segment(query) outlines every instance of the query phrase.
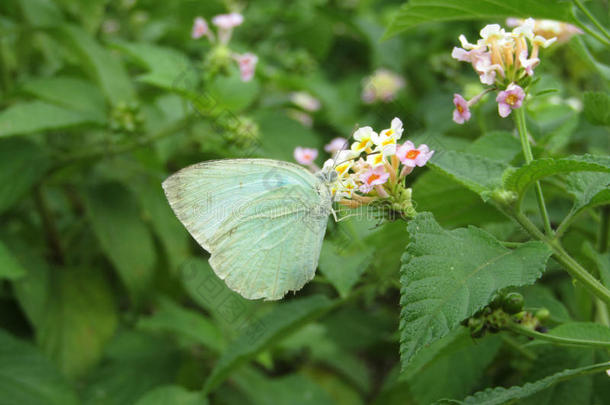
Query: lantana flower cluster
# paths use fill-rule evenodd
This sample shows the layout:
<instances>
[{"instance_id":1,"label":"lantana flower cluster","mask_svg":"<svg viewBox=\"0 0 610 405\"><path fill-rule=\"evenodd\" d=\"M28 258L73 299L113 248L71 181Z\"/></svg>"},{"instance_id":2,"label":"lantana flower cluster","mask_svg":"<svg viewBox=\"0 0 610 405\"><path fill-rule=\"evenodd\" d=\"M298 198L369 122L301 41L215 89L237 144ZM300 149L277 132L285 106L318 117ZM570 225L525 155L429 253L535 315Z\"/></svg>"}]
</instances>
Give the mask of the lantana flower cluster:
<instances>
[{"instance_id":1,"label":"lantana flower cluster","mask_svg":"<svg viewBox=\"0 0 610 405\"><path fill-rule=\"evenodd\" d=\"M497 101L499 115L504 118L510 115L511 111L521 107L526 94L525 88L530 84L535 69L540 62L539 55L540 48L546 48L556 41L556 37L549 38L536 34L535 30L537 22L533 18L528 18L509 32L497 24L491 24L484 27L480 32L481 37L475 44L469 43L465 35L460 35L459 39L462 47L454 47L451 56L459 61L468 62L479 76L481 83L491 86L469 101L459 94L454 94L453 102L456 108L453 113L453 120L457 123L462 124L471 118L470 107L476 103L488 92L498 90Z\"/></svg>"},{"instance_id":2,"label":"lantana flower cluster","mask_svg":"<svg viewBox=\"0 0 610 405\"><path fill-rule=\"evenodd\" d=\"M575 35L582 34L582 30L574 25L558 21L542 19L536 19L534 22L533 31L536 36L541 36L547 39L555 37L557 38L557 43L562 43L566 42ZM508 18L506 21L506 25L510 27L516 27L525 23L525 19L513 18Z\"/></svg>"},{"instance_id":3,"label":"lantana flower cluster","mask_svg":"<svg viewBox=\"0 0 610 405\"><path fill-rule=\"evenodd\" d=\"M230 51L228 47L234 28L240 25L244 22L244 17L238 13L231 13L218 15L212 18L212 23L217 29L216 36L203 17L196 17L193 26L191 36L194 39L205 37L215 46L210 55L210 59L218 61L221 66L229 59L235 61L240 71L241 81L248 82L253 78L258 58L255 54L248 52L241 54Z\"/></svg>"},{"instance_id":4,"label":"lantana flower cluster","mask_svg":"<svg viewBox=\"0 0 610 405\"><path fill-rule=\"evenodd\" d=\"M402 121L398 118L393 118L390 127L378 132L369 126L359 128L353 133L354 142L350 145L345 138L336 138L323 148L333 156L325 162L322 169L323 173L336 172L336 179L329 185L334 201L349 208L356 208L367 205L382 205L404 216L411 216L415 213L411 200L411 189L406 187L406 178L416 167L423 167L435 152L423 143L417 147L412 141L406 140L403 144L399 143L404 131ZM295 160L299 163L307 166L313 171L319 171L314 162L318 155L317 149L297 147L294 154Z\"/></svg>"}]
</instances>

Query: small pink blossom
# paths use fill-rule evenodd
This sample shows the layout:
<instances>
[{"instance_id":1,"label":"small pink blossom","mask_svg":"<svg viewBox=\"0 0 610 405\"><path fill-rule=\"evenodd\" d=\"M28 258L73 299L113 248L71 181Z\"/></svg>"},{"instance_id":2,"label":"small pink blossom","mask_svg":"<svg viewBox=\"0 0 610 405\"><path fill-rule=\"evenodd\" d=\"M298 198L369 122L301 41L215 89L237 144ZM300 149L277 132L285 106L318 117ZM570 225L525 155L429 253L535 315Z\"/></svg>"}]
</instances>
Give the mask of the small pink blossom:
<instances>
[{"instance_id":1,"label":"small pink blossom","mask_svg":"<svg viewBox=\"0 0 610 405\"><path fill-rule=\"evenodd\" d=\"M330 143L324 146L324 150L329 153L333 154L339 151L347 149L348 145L348 140L342 137L338 137L333 139L332 139Z\"/></svg>"},{"instance_id":2,"label":"small pink blossom","mask_svg":"<svg viewBox=\"0 0 610 405\"><path fill-rule=\"evenodd\" d=\"M253 78L257 62L258 62L258 58L255 54L251 53L244 53L246 54L236 55L235 58L239 66L241 78L242 81L247 82Z\"/></svg>"},{"instance_id":3,"label":"small pink blossom","mask_svg":"<svg viewBox=\"0 0 610 405\"><path fill-rule=\"evenodd\" d=\"M453 102L456 108L453 112L453 121L459 124L462 124L467 121L471 118L471 114L468 103L461 95L456 93L454 95Z\"/></svg>"},{"instance_id":4,"label":"small pink blossom","mask_svg":"<svg viewBox=\"0 0 610 405\"><path fill-rule=\"evenodd\" d=\"M294 151L294 157L296 161L300 164L305 165L311 165L317 157L318 153L317 149L311 148L306 148L298 146Z\"/></svg>"},{"instance_id":5,"label":"small pink blossom","mask_svg":"<svg viewBox=\"0 0 610 405\"><path fill-rule=\"evenodd\" d=\"M523 89L518 85L512 82L505 90L500 92L495 100L498 102L498 107L499 115L504 118L511 114L511 110L522 107L522 102L525 97L525 93Z\"/></svg>"},{"instance_id":6,"label":"small pink blossom","mask_svg":"<svg viewBox=\"0 0 610 405\"><path fill-rule=\"evenodd\" d=\"M390 174L386 172L384 166L382 165L371 169L361 174L360 174L359 178L362 183L359 187L359 190L364 193L368 193L377 185L381 185L385 183L389 178Z\"/></svg>"},{"instance_id":7,"label":"small pink blossom","mask_svg":"<svg viewBox=\"0 0 610 405\"><path fill-rule=\"evenodd\" d=\"M231 13L229 14L223 14L213 17L212 22L214 25L222 29L231 29L242 24L244 20L243 16L238 13Z\"/></svg>"},{"instance_id":8,"label":"small pink blossom","mask_svg":"<svg viewBox=\"0 0 610 405\"><path fill-rule=\"evenodd\" d=\"M529 76L532 76L534 73L534 68L540 63L540 59L538 58L532 58L528 59L527 56L527 50L523 50L519 56L519 62Z\"/></svg>"},{"instance_id":9,"label":"small pink blossom","mask_svg":"<svg viewBox=\"0 0 610 405\"><path fill-rule=\"evenodd\" d=\"M208 35L209 31L209 28L207 23L205 19L201 17L196 17L193 25L191 37L194 39L198 39L206 35Z\"/></svg>"},{"instance_id":10,"label":"small pink blossom","mask_svg":"<svg viewBox=\"0 0 610 405\"><path fill-rule=\"evenodd\" d=\"M398 148L397 155L400 160L402 164L408 167L413 167L417 166L421 167L425 165L427 161L431 158L435 151L429 149L425 143L421 145L416 149L414 144L410 141L406 141L403 145Z\"/></svg>"}]
</instances>

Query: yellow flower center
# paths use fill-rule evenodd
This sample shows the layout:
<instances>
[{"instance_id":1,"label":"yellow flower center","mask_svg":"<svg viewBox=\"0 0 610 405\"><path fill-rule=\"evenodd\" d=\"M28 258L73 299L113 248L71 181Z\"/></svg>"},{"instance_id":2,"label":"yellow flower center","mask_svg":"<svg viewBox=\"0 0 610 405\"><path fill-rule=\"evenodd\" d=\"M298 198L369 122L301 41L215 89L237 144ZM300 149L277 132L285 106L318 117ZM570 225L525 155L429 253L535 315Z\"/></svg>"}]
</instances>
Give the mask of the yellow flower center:
<instances>
[{"instance_id":1,"label":"yellow flower center","mask_svg":"<svg viewBox=\"0 0 610 405\"><path fill-rule=\"evenodd\" d=\"M396 143L394 142L396 141L392 138L388 138L390 139L387 139L381 142L382 146L386 146L392 144Z\"/></svg>"},{"instance_id":2,"label":"yellow flower center","mask_svg":"<svg viewBox=\"0 0 610 405\"><path fill-rule=\"evenodd\" d=\"M457 104L456 109L457 107L457 111L461 114L464 112L464 108L461 106L463 105Z\"/></svg>"}]
</instances>

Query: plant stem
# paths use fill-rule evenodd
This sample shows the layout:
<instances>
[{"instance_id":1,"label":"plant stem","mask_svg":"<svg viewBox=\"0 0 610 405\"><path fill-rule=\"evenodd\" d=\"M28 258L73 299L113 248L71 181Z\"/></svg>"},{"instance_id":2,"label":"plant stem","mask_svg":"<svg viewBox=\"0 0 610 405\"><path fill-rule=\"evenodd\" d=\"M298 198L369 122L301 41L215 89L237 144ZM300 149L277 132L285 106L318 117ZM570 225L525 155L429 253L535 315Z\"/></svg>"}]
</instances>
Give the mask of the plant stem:
<instances>
[{"instance_id":1,"label":"plant stem","mask_svg":"<svg viewBox=\"0 0 610 405\"><path fill-rule=\"evenodd\" d=\"M530 163L533 159L533 155L531 149L527 133L525 118L524 108L523 106L514 110L515 121L520 138L523 152L526 164ZM536 196L540 213L543 221L545 232L548 235L553 235L553 231L551 227L549 218L541 188L540 182L536 180L535 186Z\"/></svg>"},{"instance_id":2,"label":"plant stem","mask_svg":"<svg viewBox=\"0 0 610 405\"><path fill-rule=\"evenodd\" d=\"M597 28L607 39L610 39L610 35L594 16L590 13L588 9L584 6L580 0L573 0L573 2ZM608 42L605 43L608 44ZM606 41L601 41L604 42Z\"/></svg>"},{"instance_id":3,"label":"plant stem","mask_svg":"<svg viewBox=\"0 0 610 405\"><path fill-rule=\"evenodd\" d=\"M601 254L605 253L608 247L608 237L610 225L610 206L603 206L601 209L601 219L597 241L597 249Z\"/></svg>"},{"instance_id":4,"label":"plant stem","mask_svg":"<svg viewBox=\"0 0 610 405\"><path fill-rule=\"evenodd\" d=\"M534 237L546 243L552 250L555 258L566 270L571 276L583 284L588 290L607 304L610 304L610 291L577 262L564 250L559 241L543 234L524 214L518 212L514 217L517 222L521 225Z\"/></svg>"},{"instance_id":5,"label":"plant stem","mask_svg":"<svg viewBox=\"0 0 610 405\"><path fill-rule=\"evenodd\" d=\"M585 340L563 337L558 336L546 333L540 333L516 323L511 323L506 327L510 330L516 333L538 339L554 343L559 345L587 347L610 348L610 341Z\"/></svg>"}]
</instances>

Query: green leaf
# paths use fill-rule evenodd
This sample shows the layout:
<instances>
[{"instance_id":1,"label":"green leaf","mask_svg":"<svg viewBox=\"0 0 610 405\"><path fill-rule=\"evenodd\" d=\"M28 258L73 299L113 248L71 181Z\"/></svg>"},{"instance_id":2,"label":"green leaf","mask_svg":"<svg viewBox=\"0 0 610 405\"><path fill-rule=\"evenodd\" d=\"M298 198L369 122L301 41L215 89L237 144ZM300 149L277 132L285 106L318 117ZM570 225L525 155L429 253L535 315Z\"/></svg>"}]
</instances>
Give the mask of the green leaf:
<instances>
[{"instance_id":1,"label":"green leaf","mask_svg":"<svg viewBox=\"0 0 610 405\"><path fill-rule=\"evenodd\" d=\"M423 347L439 339L458 327L460 322L487 304L497 290L511 286L531 285L541 276L551 252L542 242L528 242L513 250L506 248L491 235L475 227L463 228L447 231L440 227L431 214L423 213L416 216L408 225L411 240L402 259L401 278L401 315L400 326L401 356L403 367L407 366L413 356Z\"/></svg>"},{"instance_id":2,"label":"green leaf","mask_svg":"<svg viewBox=\"0 0 610 405\"><path fill-rule=\"evenodd\" d=\"M216 76L213 81L204 85L203 93L207 93L207 97L214 101L216 108L235 114L245 109L254 102L260 91L260 86L255 78L248 82L243 82L236 67L232 67L228 76Z\"/></svg>"},{"instance_id":3,"label":"green leaf","mask_svg":"<svg viewBox=\"0 0 610 405\"><path fill-rule=\"evenodd\" d=\"M462 401L450 400L442 400L435 403L440 405L447 404L462 404L466 405L470 404L483 405L501 405L513 401L523 399L549 388L558 383L564 381L581 376L597 372L603 372L604 368L610 368L610 362L609 362L564 371L554 374L532 383L527 383L522 386L514 386L509 388L499 387L478 392Z\"/></svg>"},{"instance_id":4,"label":"green leaf","mask_svg":"<svg viewBox=\"0 0 610 405\"><path fill-rule=\"evenodd\" d=\"M31 345L17 339L5 331L0 329L0 400L1 404L38 405L42 404L55 405L75 405L79 403L74 391L60 374L50 360Z\"/></svg>"},{"instance_id":5,"label":"green leaf","mask_svg":"<svg viewBox=\"0 0 610 405\"><path fill-rule=\"evenodd\" d=\"M106 110L104 99L98 88L91 83L79 78L66 76L64 77L52 77L36 78L29 81L23 85L22 90L40 99L72 110L81 112L85 114L89 114L93 120L102 124L106 122Z\"/></svg>"},{"instance_id":6,"label":"green leaf","mask_svg":"<svg viewBox=\"0 0 610 405\"><path fill-rule=\"evenodd\" d=\"M560 325L550 330L548 334L566 338L594 341L606 342L610 343L610 328L600 324L589 322L568 322Z\"/></svg>"},{"instance_id":7,"label":"green leaf","mask_svg":"<svg viewBox=\"0 0 610 405\"><path fill-rule=\"evenodd\" d=\"M175 383L177 373L181 358L181 354L171 342L148 334L127 331L117 335L107 346L105 358L97 368L84 379L82 394L83 404L90 405L132 405L145 394L157 387Z\"/></svg>"},{"instance_id":8,"label":"green leaf","mask_svg":"<svg viewBox=\"0 0 610 405\"><path fill-rule=\"evenodd\" d=\"M224 348L225 344L223 337L217 326L202 314L195 311L180 307L170 300L166 298L161 298L158 302L158 307L151 316L142 318L138 322L137 327L142 330L168 332L188 341L198 343L216 352L220 352Z\"/></svg>"},{"instance_id":9,"label":"green leaf","mask_svg":"<svg viewBox=\"0 0 610 405\"><path fill-rule=\"evenodd\" d=\"M20 306L30 323L35 329L40 327L44 322L49 292L51 291L50 287L51 271L46 262L41 255L32 255L29 246L18 246L20 250L14 250L15 255L26 270L26 275L12 283L16 298Z\"/></svg>"},{"instance_id":10,"label":"green leaf","mask_svg":"<svg viewBox=\"0 0 610 405\"><path fill-rule=\"evenodd\" d=\"M181 92L196 92L200 77L199 73L184 54L172 48L162 47L150 44L140 43L121 42L112 42L112 46L131 56L140 65L149 71L138 78L141 81L169 90Z\"/></svg>"},{"instance_id":11,"label":"green leaf","mask_svg":"<svg viewBox=\"0 0 610 405\"><path fill-rule=\"evenodd\" d=\"M165 252L168 258L171 272L176 272L181 264L187 259L190 253L191 243L191 237L176 217L168 203L161 185L161 181L156 178L146 178L130 184L134 191L140 205L143 210L145 219L150 222L153 230L165 249Z\"/></svg>"},{"instance_id":12,"label":"green leaf","mask_svg":"<svg viewBox=\"0 0 610 405\"><path fill-rule=\"evenodd\" d=\"M602 283L607 287L610 288L610 252L603 253L603 254L594 249L590 243L585 243L583 246L583 250L586 255L594 262L598 269Z\"/></svg>"},{"instance_id":13,"label":"green leaf","mask_svg":"<svg viewBox=\"0 0 610 405\"><path fill-rule=\"evenodd\" d=\"M14 280L23 277L26 273L22 266L5 245L0 241L0 280L5 279Z\"/></svg>"},{"instance_id":14,"label":"green leaf","mask_svg":"<svg viewBox=\"0 0 610 405\"><path fill-rule=\"evenodd\" d=\"M607 173L599 173L578 172L570 173L566 178L566 184L567 192L572 195L574 200L571 214L575 215L581 211L588 208L606 204L610 204L610 179Z\"/></svg>"},{"instance_id":15,"label":"green leaf","mask_svg":"<svg viewBox=\"0 0 610 405\"><path fill-rule=\"evenodd\" d=\"M247 403L255 405L272 405L279 404L302 405L331 405L335 403L324 389L305 375L296 374L292 374L276 378L267 378L261 373L252 368L244 368L232 375L232 380L237 387L244 393L249 401Z\"/></svg>"},{"instance_id":16,"label":"green leaf","mask_svg":"<svg viewBox=\"0 0 610 405\"><path fill-rule=\"evenodd\" d=\"M42 148L30 141L22 138L12 138L8 139L0 139L0 214L10 208L28 193L33 186L43 177L49 165L49 161L47 155Z\"/></svg>"},{"instance_id":17,"label":"green leaf","mask_svg":"<svg viewBox=\"0 0 610 405\"><path fill-rule=\"evenodd\" d=\"M81 28L73 25L65 25L62 29L66 36L71 47L77 51L83 59L89 72L99 85L107 99L114 105L121 103L131 102L135 100L136 96L132 83L125 69L120 60L100 45L92 36Z\"/></svg>"},{"instance_id":18,"label":"green leaf","mask_svg":"<svg viewBox=\"0 0 610 405\"><path fill-rule=\"evenodd\" d=\"M255 118L259 125L261 153L267 157L290 161L294 161L293 152L295 147L300 145L308 147L319 147L321 143L315 132L283 114L276 111L266 110L261 110L256 114ZM286 134L292 134L287 137Z\"/></svg>"},{"instance_id":19,"label":"green leaf","mask_svg":"<svg viewBox=\"0 0 610 405\"><path fill-rule=\"evenodd\" d=\"M521 146L519 140L511 132L505 131L492 131L477 139L467 147L465 151L472 154L484 157L488 159L508 164L521 152Z\"/></svg>"},{"instance_id":20,"label":"green leaf","mask_svg":"<svg viewBox=\"0 0 610 405\"><path fill-rule=\"evenodd\" d=\"M428 164L433 169L440 172L480 195L485 199L487 195L495 189L501 186L502 173L509 167L506 164L480 156L468 153L447 150L437 152Z\"/></svg>"},{"instance_id":21,"label":"green leaf","mask_svg":"<svg viewBox=\"0 0 610 405\"><path fill-rule=\"evenodd\" d=\"M72 377L80 375L99 360L104 345L114 333L118 322L118 317L114 302L114 297L109 285L100 269L55 268L51 275L51 281L43 319L37 329L37 339L40 345L47 354L57 362L60 368L67 376Z\"/></svg>"},{"instance_id":22,"label":"green leaf","mask_svg":"<svg viewBox=\"0 0 610 405\"><path fill-rule=\"evenodd\" d=\"M0 138L4 137L29 134L61 129L71 128L87 124L99 123L99 120L90 114L68 109L52 104L40 101L34 101L15 104L0 112Z\"/></svg>"},{"instance_id":23,"label":"green leaf","mask_svg":"<svg viewBox=\"0 0 610 405\"><path fill-rule=\"evenodd\" d=\"M504 187L509 190L517 192L520 196L534 182L546 177L561 174L586 171L610 173L610 157L605 156L583 155L581 156L573 156L557 159L545 158L541 159L537 159L517 169L510 169L505 172L503 176Z\"/></svg>"},{"instance_id":24,"label":"green leaf","mask_svg":"<svg viewBox=\"0 0 610 405\"><path fill-rule=\"evenodd\" d=\"M332 307L332 301L322 295L316 295L303 298L295 299L288 302L276 304L273 310L261 318L253 321L245 327L242 334L230 344L219 360L204 385L204 391L209 392L219 385L229 374L234 368L252 358L258 353L307 323L321 316Z\"/></svg>"},{"instance_id":25,"label":"green leaf","mask_svg":"<svg viewBox=\"0 0 610 405\"><path fill-rule=\"evenodd\" d=\"M62 13L52 0L21 0L16 3L20 6L24 16L30 25L38 27L53 27L62 23L63 19Z\"/></svg>"},{"instance_id":26,"label":"green leaf","mask_svg":"<svg viewBox=\"0 0 610 405\"><path fill-rule=\"evenodd\" d=\"M441 173L433 170L420 174L412 185L413 198L417 203L418 210L432 212L437 220L443 227L452 228L476 223L501 222L505 218L493 206L484 203L478 195Z\"/></svg>"},{"instance_id":27,"label":"green leaf","mask_svg":"<svg viewBox=\"0 0 610 405\"><path fill-rule=\"evenodd\" d=\"M366 249L359 248L356 252L348 246L342 246L326 240L322 247L318 264L320 271L332 284L337 290L342 298L348 296L351 289L358 281L360 277L372 261L373 252L372 248Z\"/></svg>"},{"instance_id":28,"label":"green leaf","mask_svg":"<svg viewBox=\"0 0 610 405\"><path fill-rule=\"evenodd\" d=\"M584 92L584 115L589 122L596 125L610 126L610 96L608 93L600 92Z\"/></svg>"},{"instance_id":29,"label":"green leaf","mask_svg":"<svg viewBox=\"0 0 610 405\"><path fill-rule=\"evenodd\" d=\"M114 266L123 282L133 296L137 298L145 292L153 278L156 256L152 237L150 232L141 219L141 213L135 199L128 189L119 183L104 183L91 188L87 191L86 204L90 222L102 249Z\"/></svg>"},{"instance_id":30,"label":"green leaf","mask_svg":"<svg viewBox=\"0 0 610 405\"><path fill-rule=\"evenodd\" d=\"M428 360L419 364L417 368L408 368L403 376L407 383L412 396L416 398L419 404L429 404L436 400L446 397L452 398L456 397L460 398L466 396L478 385L485 372L485 370L493 360L501 346L501 340L496 336L490 336L481 340L473 341L469 333L465 328L460 328L458 332L449 337L449 342L443 342L441 349L433 348L436 343L425 349L433 349L434 354L431 358L426 356ZM445 382L433 390L429 389L438 381ZM456 365L459 365L459 372L456 372ZM418 354L426 354L422 351Z\"/></svg>"},{"instance_id":31,"label":"green leaf","mask_svg":"<svg viewBox=\"0 0 610 405\"><path fill-rule=\"evenodd\" d=\"M582 36L578 35L571 39L569 44L572 51L576 53L579 60L584 62L588 64L591 68L597 70L603 79L610 82L610 66L607 65L600 62L592 55L584 41Z\"/></svg>"},{"instance_id":32,"label":"green leaf","mask_svg":"<svg viewBox=\"0 0 610 405\"><path fill-rule=\"evenodd\" d=\"M176 405L207 405L208 403L207 399L199 392L191 392L180 386L172 385L166 385L153 389L147 393L134 404L137 405L169 405L167 404Z\"/></svg>"},{"instance_id":33,"label":"green leaf","mask_svg":"<svg viewBox=\"0 0 610 405\"><path fill-rule=\"evenodd\" d=\"M182 284L190 297L198 304L212 315L215 319L218 325L231 336L235 336L241 326L252 314L255 308L255 301L247 300L237 293L229 289L223 281L215 273L207 261L197 258L193 258L186 261L181 267Z\"/></svg>"},{"instance_id":34,"label":"green leaf","mask_svg":"<svg viewBox=\"0 0 610 405\"><path fill-rule=\"evenodd\" d=\"M467 20L482 20L491 21L510 17L535 18L557 20L569 22L576 22L571 12L571 3L557 0L504 0L500 2L493 0L411 0L404 4L389 26L385 34L385 38L389 37L423 23L438 21Z\"/></svg>"}]
</instances>

